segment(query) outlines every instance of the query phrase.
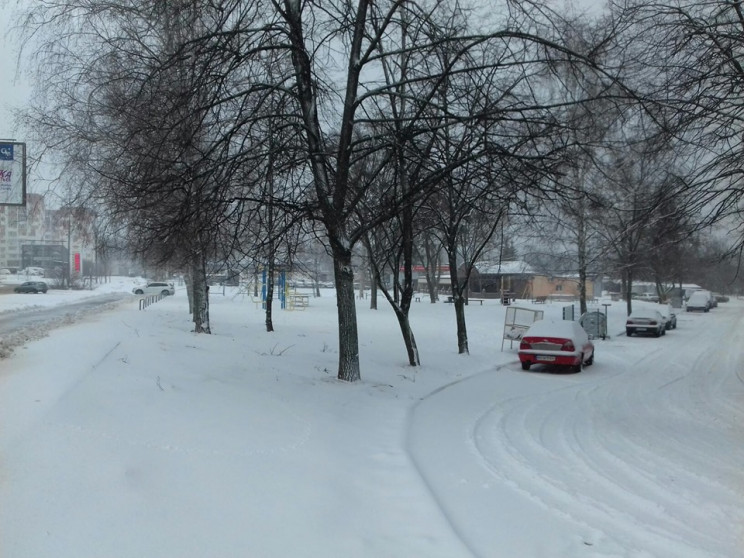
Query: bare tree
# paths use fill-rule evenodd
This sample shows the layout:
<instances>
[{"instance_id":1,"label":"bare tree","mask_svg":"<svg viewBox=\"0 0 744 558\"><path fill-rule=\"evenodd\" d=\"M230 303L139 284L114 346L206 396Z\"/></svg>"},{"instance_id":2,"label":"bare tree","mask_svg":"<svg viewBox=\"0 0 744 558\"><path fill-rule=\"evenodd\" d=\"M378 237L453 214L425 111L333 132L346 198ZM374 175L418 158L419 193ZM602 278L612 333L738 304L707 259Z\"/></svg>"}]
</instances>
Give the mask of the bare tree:
<instances>
[{"instance_id":1,"label":"bare tree","mask_svg":"<svg viewBox=\"0 0 744 558\"><path fill-rule=\"evenodd\" d=\"M103 0L39 0L41 22L53 20L55 35L45 45L54 79L47 75L49 102L36 120L50 148L65 151L67 160L126 221L140 252L154 252L192 270L195 328L202 331L207 313L205 262L219 250L221 227L238 201L259 199L254 184L236 184L238 174L255 163L266 141L253 132L261 121L273 120L275 131L292 130L283 146L293 155L294 173L311 177L301 189L282 189L270 203L315 220L323 227L334 263L339 333L338 379L352 381L361 378L352 257L355 245L370 229L412 208L411 203L422 194L412 184L445 186L458 172L475 176L483 154L519 154L535 161L544 154L538 141L543 125L538 109L518 98L529 93L530 65L543 65L546 50L569 52L567 48L540 35L549 29L544 18L516 17L538 4L515 5L503 25L475 33L446 24L453 10L443 2L421 5L399 0L307 3L296 0L167 0L155 3L133 0L124 6ZM512 83L512 88L491 89L488 102L481 106L444 102L459 76L489 74L500 84ZM479 140L465 137L468 121L483 122L482 129L514 119L523 142L500 144L496 137ZM388 195L378 196L376 218L362 223L357 210L363 202L367 215L376 203L368 194L378 175L393 163L400 172ZM354 168L375 155L377 163L362 180L355 180ZM407 67L385 83L379 79L385 68L394 68L403 59ZM480 151L478 155L444 149L443 141ZM410 219L402 220L404 243L411 246ZM405 177L411 160L419 164L418 176ZM577 54L576 62L591 67L593 61ZM408 108L395 114L405 95ZM514 92L515 79L525 86ZM392 125L401 116L405 125Z\"/></svg>"},{"instance_id":2,"label":"bare tree","mask_svg":"<svg viewBox=\"0 0 744 558\"><path fill-rule=\"evenodd\" d=\"M73 173L87 189L85 193L109 208L110 215L126 224L131 246L137 253L184 270L187 274L195 332L210 332L206 276L206 263L213 252L224 202L216 169L222 168L223 153L216 149L212 128L220 115L213 109L214 84L209 81L210 70L222 62L200 55L200 45L193 39L204 33L216 11L206 13L197 1L174 0L153 5L146 3L123 6L105 2L41 3L31 12L29 22L54 20L53 34L41 45L39 56L45 64L45 95L27 117L39 135L40 143L64 155L66 173Z\"/></svg>"},{"instance_id":3,"label":"bare tree","mask_svg":"<svg viewBox=\"0 0 744 558\"><path fill-rule=\"evenodd\" d=\"M686 189L695 195L695 203L687 208L702 228L723 220L738 224L728 232L733 247L744 247L744 220L742 216L742 201L744 197L744 171L741 154L744 149L744 115L742 111L744 92L744 67L741 63L741 54L744 50L744 9L740 1L712 0L701 2L692 0L634 1L620 4L616 9L631 10L636 17L636 24L629 32L628 44L632 42L639 67L644 69L638 79L647 107L653 110L659 124L665 132L689 144L700 155L686 177Z\"/></svg>"},{"instance_id":4,"label":"bare tree","mask_svg":"<svg viewBox=\"0 0 744 558\"><path fill-rule=\"evenodd\" d=\"M627 137L627 143L621 147L617 146L608 156L604 178L611 186L605 190L601 197L603 226L597 229L607 247L612 250L617 271L621 274L623 290L629 315L632 310L632 284L638 278L651 275L648 265L649 255L654 253L649 244L658 237L653 234L670 219L679 219L682 210L671 214L666 211L671 208L680 209L685 207L683 185L674 173L674 152L662 138L651 133L652 129L645 125L634 127L637 135Z\"/></svg>"}]
</instances>

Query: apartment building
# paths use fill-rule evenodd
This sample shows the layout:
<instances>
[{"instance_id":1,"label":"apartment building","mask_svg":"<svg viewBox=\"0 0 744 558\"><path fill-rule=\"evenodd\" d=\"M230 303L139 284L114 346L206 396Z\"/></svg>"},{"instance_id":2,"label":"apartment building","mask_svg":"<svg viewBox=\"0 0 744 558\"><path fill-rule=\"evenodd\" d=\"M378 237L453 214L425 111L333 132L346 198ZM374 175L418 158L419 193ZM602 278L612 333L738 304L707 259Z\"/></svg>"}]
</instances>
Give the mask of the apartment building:
<instances>
[{"instance_id":1,"label":"apartment building","mask_svg":"<svg viewBox=\"0 0 744 558\"><path fill-rule=\"evenodd\" d=\"M26 206L0 206L0 268L6 268L12 271L32 266L41 267L51 272L54 267L64 271L66 265L70 265L73 273L87 273L85 265L92 265L95 260L95 251L91 232L93 220L93 216L89 211L77 208L51 209L47 207L44 197L38 194L26 193Z\"/></svg>"}]
</instances>

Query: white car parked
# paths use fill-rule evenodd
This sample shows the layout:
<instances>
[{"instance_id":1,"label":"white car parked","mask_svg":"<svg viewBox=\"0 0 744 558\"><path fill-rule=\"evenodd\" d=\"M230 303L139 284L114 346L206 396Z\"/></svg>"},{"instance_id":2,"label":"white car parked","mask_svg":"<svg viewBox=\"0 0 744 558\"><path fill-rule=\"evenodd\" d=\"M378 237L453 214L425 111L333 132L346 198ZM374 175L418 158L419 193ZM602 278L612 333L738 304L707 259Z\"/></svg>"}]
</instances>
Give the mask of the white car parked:
<instances>
[{"instance_id":1,"label":"white car parked","mask_svg":"<svg viewBox=\"0 0 744 558\"><path fill-rule=\"evenodd\" d=\"M165 296L175 294L175 289L173 283L159 282L150 282L146 284L147 285L134 287L132 290L133 293L139 295L144 295L161 294Z\"/></svg>"},{"instance_id":2,"label":"white car parked","mask_svg":"<svg viewBox=\"0 0 744 558\"><path fill-rule=\"evenodd\" d=\"M686 311L689 312L696 310L700 310L704 312L708 312L712 306L711 301L711 292L704 290L693 291L686 304Z\"/></svg>"}]
</instances>

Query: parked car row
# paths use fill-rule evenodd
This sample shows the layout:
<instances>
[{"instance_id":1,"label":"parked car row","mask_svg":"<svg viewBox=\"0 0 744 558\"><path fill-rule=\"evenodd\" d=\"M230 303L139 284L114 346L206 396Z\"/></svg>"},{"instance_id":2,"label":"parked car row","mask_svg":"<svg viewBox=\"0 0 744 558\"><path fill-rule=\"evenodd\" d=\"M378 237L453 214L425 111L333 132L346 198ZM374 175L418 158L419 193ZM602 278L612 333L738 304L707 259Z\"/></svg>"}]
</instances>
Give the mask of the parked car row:
<instances>
[{"instance_id":1,"label":"parked car row","mask_svg":"<svg viewBox=\"0 0 744 558\"><path fill-rule=\"evenodd\" d=\"M718 306L718 301L709 290L698 290L693 292L692 292L687 301L686 306L687 312L698 311L707 312L712 308Z\"/></svg>"},{"instance_id":2,"label":"parked car row","mask_svg":"<svg viewBox=\"0 0 744 558\"><path fill-rule=\"evenodd\" d=\"M637 300L641 300L651 302L659 302L659 296L655 293L633 293L632 298Z\"/></svg>"},{"instance_id":3,"label":"parked car row","mask_svg":"<svg viewBox=\"0 0 744 558\"><path fill-rule=\"evenodd\" d=\"M518 353L522 369L529 370L532 365L540 364L566 367L572 371L579 372L584 366L593 364L594 360L595 348L592 340L580 323L568 320L541 320L531 325L522 336ZM665 336L666 332L677 328L677 316L671 304L661 304L654 307L636 308L626 320L626 337L637 335ZM686 311L700 310L707 312L721 302L727 302L729 297L704 290L692 292L686 304Z\"/></svg>"},{"instance_id":4,"label":"parked car row","mask_svg":"<svg viewBox=\"0 0 744 558\"><path fill-rule=\"evenodd\" d=\"M626 335L630 337L636 334L642 334L651 335L658 337L665 335L667 331L677 328L677 317L672 306L667 304L654 308L639 308L633 311L626 321Z\"/></svg>"}]
</instances>

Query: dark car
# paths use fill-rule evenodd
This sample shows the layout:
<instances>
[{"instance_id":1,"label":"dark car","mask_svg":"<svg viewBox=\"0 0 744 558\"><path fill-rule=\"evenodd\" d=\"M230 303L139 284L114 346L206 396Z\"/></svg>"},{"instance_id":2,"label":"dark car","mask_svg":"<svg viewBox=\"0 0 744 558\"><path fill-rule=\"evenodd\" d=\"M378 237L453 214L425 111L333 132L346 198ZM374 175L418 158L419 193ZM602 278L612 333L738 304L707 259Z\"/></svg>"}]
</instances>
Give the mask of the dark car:
<instances>
[{"instance_id":1,"label":"dark car","mask_svg":"<svg viewBox=\"0 0 744 558\"><path fill-rule=\"evenodd\" d=\"M47 284L42 281L27 281L15 287L14 290L15 293L46 293L48 289Z\"/></svg>"}]
</instances>

